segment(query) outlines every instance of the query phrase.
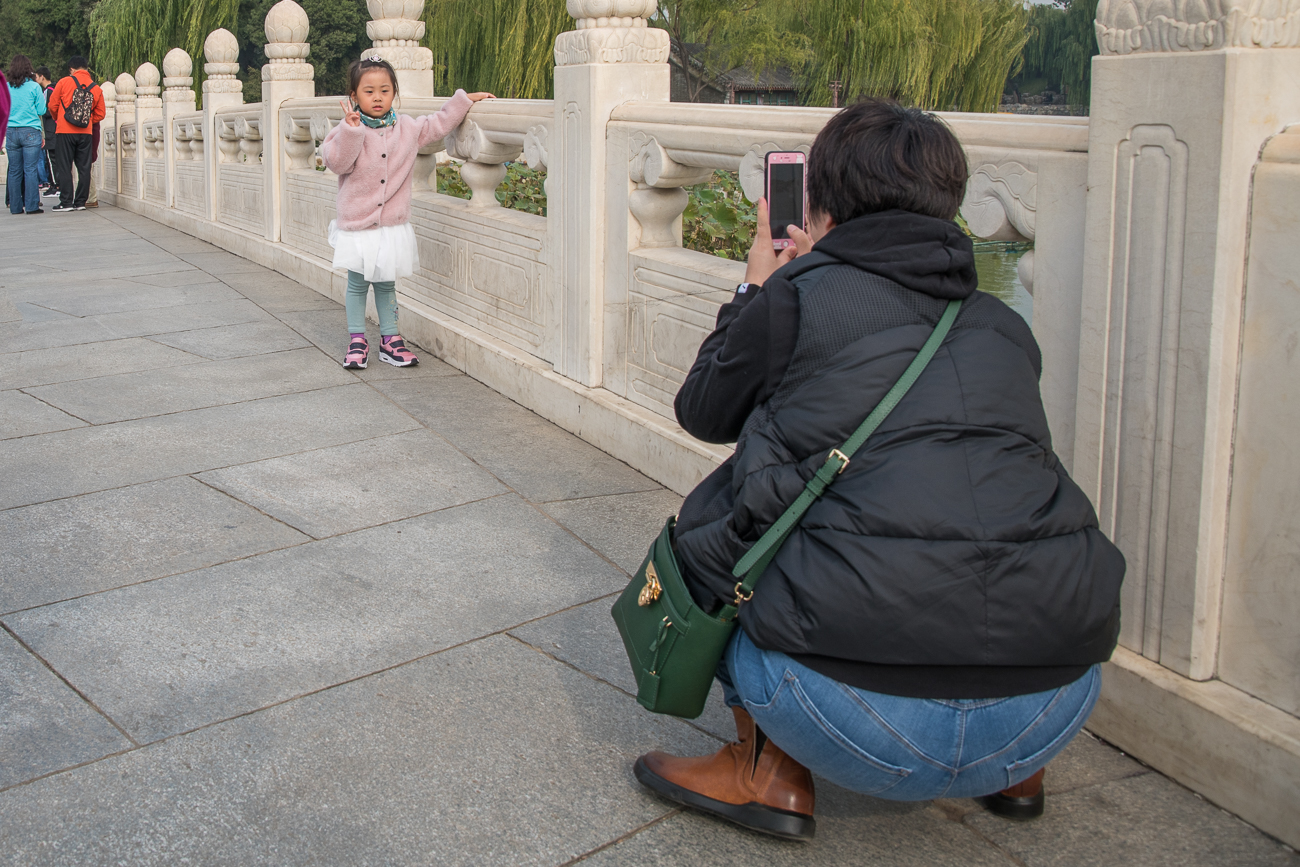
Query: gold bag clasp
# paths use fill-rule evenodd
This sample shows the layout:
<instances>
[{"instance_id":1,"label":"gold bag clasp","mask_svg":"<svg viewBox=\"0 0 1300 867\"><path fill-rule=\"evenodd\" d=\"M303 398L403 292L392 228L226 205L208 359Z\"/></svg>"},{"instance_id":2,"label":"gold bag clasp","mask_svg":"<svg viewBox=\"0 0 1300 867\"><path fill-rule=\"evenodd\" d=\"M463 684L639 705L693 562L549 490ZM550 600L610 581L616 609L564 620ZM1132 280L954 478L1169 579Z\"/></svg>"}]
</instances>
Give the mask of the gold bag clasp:
<instances>
[{"instance_id":1,"label":"gold bag clasp","mask_svg":"<svg viewBox=\"0 0 1300 867\"><path fill-rule=\"evenodd\" d=\"M658 599L662 593L662 587L653 563L647 563L646 572L646 584L640 592L638 599L639 606L646 607L650 605Z\"/></svg>"}]
</instances>

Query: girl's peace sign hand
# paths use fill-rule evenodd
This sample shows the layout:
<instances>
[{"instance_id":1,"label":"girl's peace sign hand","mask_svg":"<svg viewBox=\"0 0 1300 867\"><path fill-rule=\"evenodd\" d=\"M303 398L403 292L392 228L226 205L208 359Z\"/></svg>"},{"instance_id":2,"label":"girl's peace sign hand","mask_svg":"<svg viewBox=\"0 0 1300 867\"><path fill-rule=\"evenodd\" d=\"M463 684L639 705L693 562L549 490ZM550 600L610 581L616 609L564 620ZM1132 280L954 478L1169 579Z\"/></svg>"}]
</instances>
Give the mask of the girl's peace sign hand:
<instances>
[{"instance_id":1,"label":"girl's peace sign hand","mask_svg":"<svg viewBox=\"0 0 1300 867\"><path fill-rule=\"evenodd\" d=\"M344 113L343 121L351 126L356 127L361 125L360 115L359 111L353 109L348 100L341 100L340 104L343 109Z\"/></svg>"}]
</instances>

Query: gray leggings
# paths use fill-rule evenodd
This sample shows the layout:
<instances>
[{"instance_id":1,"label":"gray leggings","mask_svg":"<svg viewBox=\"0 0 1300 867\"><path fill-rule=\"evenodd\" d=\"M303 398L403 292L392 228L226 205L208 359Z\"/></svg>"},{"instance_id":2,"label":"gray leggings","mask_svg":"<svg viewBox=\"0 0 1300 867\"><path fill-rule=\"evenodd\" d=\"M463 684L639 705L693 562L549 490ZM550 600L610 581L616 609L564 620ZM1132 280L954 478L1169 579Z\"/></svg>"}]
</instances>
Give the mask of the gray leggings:
<instances>
[{"instance_id":1,"label":"gray leggings","mask_svg":"<svg viewBox=\"0 0 1300 867\"><path fill-rule=\"evenodd\" d=\"M348 330L350 334L364 333L367 294L370 285L360 273L349 270L345 305ZM394 336L399 334L397 319L398 310L396 300L395 281L373 282L376 306L379 318L381 336Z\"/></svg>"}]
</instances>

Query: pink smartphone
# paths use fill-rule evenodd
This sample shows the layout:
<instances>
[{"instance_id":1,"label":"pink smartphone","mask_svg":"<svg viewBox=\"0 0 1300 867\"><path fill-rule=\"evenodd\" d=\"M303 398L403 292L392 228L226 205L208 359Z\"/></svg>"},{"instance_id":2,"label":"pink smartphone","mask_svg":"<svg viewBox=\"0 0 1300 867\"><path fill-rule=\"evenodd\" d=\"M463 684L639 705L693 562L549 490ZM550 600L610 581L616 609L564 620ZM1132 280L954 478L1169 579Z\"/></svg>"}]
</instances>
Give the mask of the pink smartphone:
<instances>
[{"instance_id":1,"label":"pink smartphone","mask_svg":"<svg viewBox=\"0 0 1300 867\"><path fill-rule=\"evenodd\" d=\"M774 249L779 250L794 246L795 242L788 237L787 226L794 225L806 229L805 211L806 195L806 155L799 151L787 152L774 151L766 153L765 168L765 184L770 226Z\"/></svg>"}]
</instances>

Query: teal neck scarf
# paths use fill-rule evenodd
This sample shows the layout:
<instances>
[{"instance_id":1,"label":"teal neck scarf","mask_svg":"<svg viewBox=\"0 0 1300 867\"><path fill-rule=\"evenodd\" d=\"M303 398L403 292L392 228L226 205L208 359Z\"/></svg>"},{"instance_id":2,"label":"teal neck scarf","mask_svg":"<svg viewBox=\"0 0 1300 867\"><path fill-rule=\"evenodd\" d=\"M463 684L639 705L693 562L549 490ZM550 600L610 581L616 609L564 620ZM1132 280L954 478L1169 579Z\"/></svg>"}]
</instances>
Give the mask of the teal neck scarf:
<instances>
[{"instance_id":1,"label":"teal neck scarf","mask_svg":"<svg viewBox=\"0 0 1300 867\"><path fill-rule=\"evenodd\" d=\"M396 110L391 108L384 116L377 118L373 118L361 111L360 115L362 123L367 127L374 129L395 126L397 119Z\"/></svg>"}]
</instances>

